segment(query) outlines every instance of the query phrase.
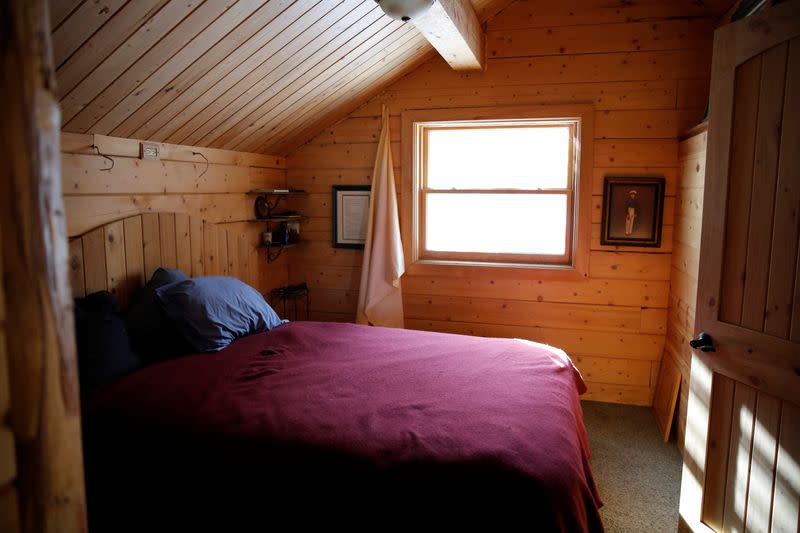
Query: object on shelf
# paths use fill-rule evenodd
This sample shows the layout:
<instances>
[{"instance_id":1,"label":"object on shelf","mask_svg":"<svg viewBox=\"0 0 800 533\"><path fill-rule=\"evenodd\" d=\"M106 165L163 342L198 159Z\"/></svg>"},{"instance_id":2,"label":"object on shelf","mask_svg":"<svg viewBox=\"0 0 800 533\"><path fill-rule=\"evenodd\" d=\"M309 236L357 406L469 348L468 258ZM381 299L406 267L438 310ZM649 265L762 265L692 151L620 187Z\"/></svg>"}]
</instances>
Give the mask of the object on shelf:
<instances>
[{"instance_id":1,"label":"object on shelf","mask_svg":"<svg viewBox=\"0 0 800 533\"><path fill-rule=\"evenodd\" d=\"M291 210L275 211L281 199L292 194L305 194L305 191L294 191L287 189L255 189L247 194L257 194L254 204L255 221L264 223L265 227L262 233L260 248L266 248L266 258L268 263L276 260L281 254L284 248L290 247L300 243L300 223L301 215L295 211Z\"/></svg>"},{"instance_id":2,"label":"object on shelf","mask_svg":"<svg viewBox=\"0 0 800 533\"><path fill-rule=\"evenodd\" d=\"M281 317L293 320L297 320L300 315L300 309L298 304L302 301L305 312L305 320L309 320L309 291L307 283L303 282L298 284L275 288L270 291L268 301L272 307L280 312ZM291 318L287 314L287 302L292 302L291 308L293 312Z\"/></svg>"},{"instance_id":3,"label":"object on shelf","mask_svg":"<svg viewBox=\"0 0 800 533\"><path fill-rule=\"evenodd\" d=\"M286 244L295 244L300 242L300 225L299 221L288 221L284 223L285 225L285 234Z\"/></svg>"},{"instance_id":4,"label":"object on shelf","mask_svg":"<svg viewBox=\"0 0 800 533\"><path fill-rule=\"evenodd\" d=\"M290 189L254 189L247 192L247 194L252 195L302 195L306 194L306 190Z\"/></svg>"}]
</instances>

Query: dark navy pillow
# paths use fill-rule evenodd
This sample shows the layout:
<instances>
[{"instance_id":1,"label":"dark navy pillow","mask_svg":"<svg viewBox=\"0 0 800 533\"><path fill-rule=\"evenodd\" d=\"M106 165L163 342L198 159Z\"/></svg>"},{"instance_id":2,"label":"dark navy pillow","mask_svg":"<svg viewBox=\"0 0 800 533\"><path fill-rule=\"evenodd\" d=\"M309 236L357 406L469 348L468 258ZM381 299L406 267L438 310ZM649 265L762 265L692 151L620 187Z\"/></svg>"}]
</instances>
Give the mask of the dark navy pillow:
<instances>
[{"instance_id":1,"label":"dark navy pillow","mask_svg":"<svg viewBox=\"0 0 800 533\"><path fill-rule=\"evenodd\" d=\"M165 312L178 326L187 341L199 352L213 352L221 350L238 338L257 333L267 331L283 323L258 291L237 279L229 277L200 277L167 285L156 290L156 296Z\"/></svg>"},{"instance_id":2,"label":"dark navy pillow","mask_svg":"<svg viewBox=\"0 0 800 533\"><path fill-rule=\"evenodd\" d=\"M149 364L181 355L192 351L190 346L186 342L180 332L164 312L156 299L155 292L159 287L187 279L186 275L178 269L158 268L147 284L134 294L127 311L126 324L133 346L139 354L145 364Z\"/></svg>"},{"instance_id":3,"label":"dark navy pillow","mask_svg":"<svg viewBox=\"0 0 800 533\"><path fill-rule=\"evenodd\" d=\"M78 354L78 363L81 389L84 393L88 390L126 375L138 369L141 365L140 359L133 350L124 322L119 314L119 305L114 296L104 290L74 301L76 342Z\"/></svg>"}]
</instances>

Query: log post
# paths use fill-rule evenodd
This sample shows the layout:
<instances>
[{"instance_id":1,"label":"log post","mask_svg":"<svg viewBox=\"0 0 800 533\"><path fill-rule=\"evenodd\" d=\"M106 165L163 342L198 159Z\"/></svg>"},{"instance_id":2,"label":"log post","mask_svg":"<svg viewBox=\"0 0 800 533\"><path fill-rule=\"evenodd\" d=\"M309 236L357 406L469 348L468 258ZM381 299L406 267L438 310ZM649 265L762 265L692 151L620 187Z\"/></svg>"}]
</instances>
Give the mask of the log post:
<instances>
[{"instance_id":1,"label":"log post","mask_svg":"<svg viewBox=\"0 0 800 533\"><path fill-rule=\"evenodd\" d=\"M6 309L5 324L10 388L10 415L16 448L18 493L21 529L25 532L86 532L86 515L80 423L80 409L71 297L68 278L66 222L61 188L59 146L60 114L56 97L47 0L4 0L0 5L0 104L3 108L0 123L0 244Z\"/></svg>"}]
</instances>

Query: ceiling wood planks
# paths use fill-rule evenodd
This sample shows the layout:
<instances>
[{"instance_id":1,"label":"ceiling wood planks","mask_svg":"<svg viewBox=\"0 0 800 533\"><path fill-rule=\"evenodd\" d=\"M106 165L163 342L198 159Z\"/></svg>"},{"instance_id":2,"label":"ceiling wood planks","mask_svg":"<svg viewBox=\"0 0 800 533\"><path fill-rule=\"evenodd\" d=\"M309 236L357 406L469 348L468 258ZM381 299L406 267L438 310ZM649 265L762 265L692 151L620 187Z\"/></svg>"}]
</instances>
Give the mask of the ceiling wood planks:
<instances>
[{"instance_id":1,"label":"ceiling wood planks","mask_svg":"<svg viewBox=\"0 0 800 533\"><path fill-rule=\"evenodd\" d=\"M316 133L314 126L334 116L340 117L435 53L413 25L390 20L372 0L49 0L63 129L68 132L100 134L229 149L288 150L304 142ZM505 8L513 0L471 0L476 13L483 21Z\"/></svg>"},{"instance_id":2,"label":"ceiling wood planks","mask_svg":"<svg viewBox=\"0 0 800 533\"><path fill-rule=\"evenodd\" d=\"M485 36L472 5L458 0L439 0L433 4L429 10L413 22L416 27L454 70L483 70L485 66Z\"/></svg>"},{"instance_id":3,"label":"ceiling wood planks","mask_svg":"<svg viewBox=\"0 0 800 533\"><path fill-rule=\"evenodd\" d=\"M181 144L269 153L287 154L437 53L413 23L404 24L386 17L373 0L87 0L50 0L51 22L57 67L58 95L62 110L62 127L66 132L102 134ZM470 0L479 23L495 16L513 27L519 17L505 15L519 3L551 4L542 0ZM580 24L581 6L598 3L613 4L614 0L576 0L562 15ZM473 41L484 34L474 20L469 25L472 37L461 35L474 55L478 49ZM446 1L441 8L465 7L461 1ZM503 43L490 35L496 53L502 53ZM672 1L646 0L647 4L663 2L666 16ZM698 12L712 9L697 7Z\"/></svg>"}]
</instances>

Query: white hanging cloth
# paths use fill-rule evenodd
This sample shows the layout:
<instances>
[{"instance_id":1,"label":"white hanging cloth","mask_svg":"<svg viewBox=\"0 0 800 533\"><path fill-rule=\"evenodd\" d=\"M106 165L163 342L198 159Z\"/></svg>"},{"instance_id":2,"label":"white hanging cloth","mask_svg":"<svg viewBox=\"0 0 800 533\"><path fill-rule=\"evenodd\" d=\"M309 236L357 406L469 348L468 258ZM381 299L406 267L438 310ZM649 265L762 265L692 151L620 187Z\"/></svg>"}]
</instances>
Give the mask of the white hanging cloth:
<instances>
[{"instance_id":1,"label":"white hanging cloth","mask_svg":"<svg viewBox=\"0 0 800 533\"><path fill-rule=\"evenodd\" d=\"M367 225L367 231L360 284L356 323L378 326L404 328L401 283L400 279L404 272L404 256L401 238L389 130L389 112L384 104L382 112L382 126L373 175Z\"/></svg>"}]
</instances>

